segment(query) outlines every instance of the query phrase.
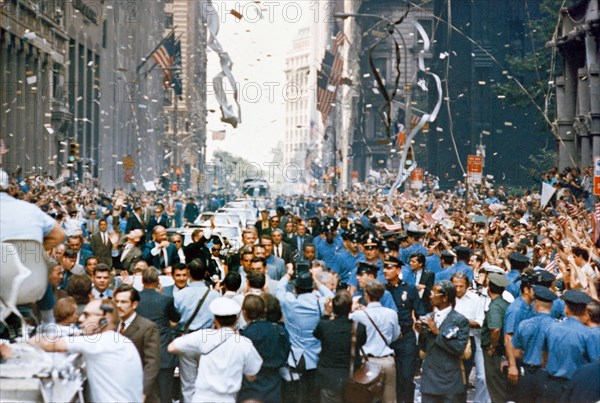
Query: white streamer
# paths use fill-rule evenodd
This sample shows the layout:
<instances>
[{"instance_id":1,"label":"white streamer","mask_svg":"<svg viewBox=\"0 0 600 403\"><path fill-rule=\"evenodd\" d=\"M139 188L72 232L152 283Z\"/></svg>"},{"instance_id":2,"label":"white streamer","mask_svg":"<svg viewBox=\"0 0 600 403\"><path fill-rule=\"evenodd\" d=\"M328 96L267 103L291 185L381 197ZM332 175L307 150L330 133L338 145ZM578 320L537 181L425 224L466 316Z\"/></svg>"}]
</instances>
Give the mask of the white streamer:
<instances>
[{"instance_id":1,"label":"white streamer","mask_svg":"<svg viewBox=\"0 0 600 403\"><path fill-rule=\"evenodd\" d=\"M241 121L241 110L238 99L238 95L236 83L231 70L233 65L230 57L221 45L217 38L220 26L218 13L212 2L209 0L204 4L202 4L203 9L201 13L203 22L206 23L210 36L207 45L213 51L218 54L220 60L221 70L212 80L216 98L220 106L222 114L221 121L229 124L235 128ZM225 77L233 90L234 101L237 107L237 112L235 111L234 106L229 104L224 88L224 83Z\"/></svg>"},{"instance_id":2,"label":"white streamer","mask_svg":"<svg viewBox=\"0 0 600 403\"><path fill-rule=\"evenodd\" d=\"M422 128L426 122L432 122L436 119L442 104L442 89L440 77L425 69L425 53L430 49L430 40L426 32L420 23L414 20L413 24L418 31L423 40L424 44L423 49L419 51L418 64L418 69L427 75L431 76L435 79L438 95L438 99L432 112L423 114L418 123L411 131L406 141L401 160L399 165L397 177L388 195L388 203L391 204L396 190L404 183L409 174L404 169L405 163L408 155L408 151L414 137ZM415 165L413 164L413 170Z\"/></svg>"}]
</instances>

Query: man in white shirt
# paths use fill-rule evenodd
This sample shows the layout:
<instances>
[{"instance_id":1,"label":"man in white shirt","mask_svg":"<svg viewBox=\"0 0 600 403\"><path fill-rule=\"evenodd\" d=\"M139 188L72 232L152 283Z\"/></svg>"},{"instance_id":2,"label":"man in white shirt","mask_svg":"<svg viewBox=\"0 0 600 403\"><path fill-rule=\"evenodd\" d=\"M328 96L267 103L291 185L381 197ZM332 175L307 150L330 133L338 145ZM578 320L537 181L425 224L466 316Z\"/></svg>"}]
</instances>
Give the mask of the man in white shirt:
<instances>
[{"instance_id":1,"label":"man in white shirt","mask_svg":"<svg viewBox=\"0 0 600 403\"><path fill-rule=\"evenodd\" d=\"M385 288L382 284L375 280L370 280L365 287L365 298L368 306L363 310L357 310L350 315L350 319L365 325L367 332L367 341L363 348L364 353L368 356L370 361L380 364L383 368L385 385L383 398L383 402L388 403L396 402L396 368L394 358L394 350L388 346L400 336L400 328L397 313L391 309L383 307L379 301L384 296Z\"/></svg>"},{"instance_id":2,"label":"man in white shirt","mask_svg":"<svg viewBox=\"0 0 600 403\"><path fill-rule=\"evenodd\" d=\"M215 329L203 329L175 339L167 348L170 353L184 355L200 356L195 385L195 391L191 402L235 402L237 393L241 386L243 376L250 381L254 380L262 365L263 360L254 347L251 341L234 330L235 324L241 311L241 306L230 298L218 297L210 303L210 310L215 318Z\"/></svg>"},{"instance_id":3,"label":"man in white shirt","mask_svg":"<svg viewBox=\"0 0 600 403\"><path fill-rule=\"evenodd\" d=\"M131 341L115 331L119 322L116 306L109 299L102 300L96 299L87 304L79 318L82 329L82 336L61 338L33 337L28 342L39 347L48 352L66 352L82 354L86 365L89 390L89 401L100 402L143 402L143 375L142 364L137 350Z\"/></svg>"},{"instance_id":4,"label":"man in white shirt","mask_svg":"<svg viewBox=\"0 0 600 403\"><path fill-rule=\"evenodd\" d=\"M103 263L99 263L93 270L93 278L92 276L93 287L92 289L93 297L97 299L109 298L113 298L113 290L108 288L110 280L110 267Z\"/></svg>"},{"instance_id":5,"label":"man in white shirt","mask_svg":"<svg viewBox=\"0 0 600 403\"><path fill-rule=\"evenodd\" d=\"M475 389L475 396L474 401L490 401L490 399L485 381L485 374L483 354L481 347L481 326L485 317L484 305L485 300L471 290L468 290L469 281L467 275L462 272L457 272L452 276L451 280L456 290L456 304L454 309L469 320L471 347L472 353L471 358L464 361L466 379L468 381L470 373L474 363L476 372Z\"/></svg>"}]
</instances>

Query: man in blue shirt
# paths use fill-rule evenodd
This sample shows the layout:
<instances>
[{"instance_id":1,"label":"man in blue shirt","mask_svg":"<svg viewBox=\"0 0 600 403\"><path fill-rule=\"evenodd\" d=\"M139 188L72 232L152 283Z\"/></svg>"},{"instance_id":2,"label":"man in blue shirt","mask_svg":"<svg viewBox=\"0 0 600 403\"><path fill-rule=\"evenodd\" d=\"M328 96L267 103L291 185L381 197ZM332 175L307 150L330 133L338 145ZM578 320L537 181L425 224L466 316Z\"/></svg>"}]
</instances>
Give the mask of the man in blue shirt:
<instances>
[{"instance_id":1,"label":"man in blue shirt","mask_svg":"<svg viewBox=\"0 0 600 403\"><path fill-rule=\"evenodd\" d=\"M338 265L337 265L339 280L340 284L338 288L346 289L350 282L350 278L353 271L356 269L358 262L366 260L365 254L359 250L359 236L355 233L349 233L346 243L348 248L338 252L337 257Z\"/></svg>"},{"instance_id":2,"label":"man in blue shirt","mask_svg":"<svg viewBox=\"0 0 600 403\"><path fill-rule=\"evenodd\" d=\"M509 260L511 271L507 275L510 284L505 290L509 292L515 297L513 298L518 298L520 291L520 287L521 281L520 277L522 272L528 267L529 263L529 259L524 255L518 252L513 252L509 254Z\"/></svg>"},{"instance_id":3,"label":"man in blue shirt","mask_svg":"<svg viewBox=\"0 0 600 403\"><path fill-rule=\"evenodd\" d=\"M566 304L566 312L567 318L563 321L552 326L545 334L543 350L548 355L546 370L549 376L542 394L544 401L551 402L559 401L569 381L577 369L584 365L600 359L600 353L598 349L600 342L597 335L592 332L590 328L584 325L587 304L593 299L581 291L568 290L563 296Z\"/></svg>"},{"instance_id":4,"label":"man in blue shirt","mask_svg":"<svg viewBox=\"0 0 600 403\"><path fill-rule=\"evenodd\" d=\"M546 287L534 285L533 290L535 297L534 308L535 306L535 316L525 320L520 323L514 333L511 342L515 350L516 356L521 357L522 361L521 368L524 374L518 378L516 402L535 403L537 398L541 396L542 387L546 380L547 374L542 367L543 359L542 350L545 332L557 322L551 317L550 310L552 306L552 302L557 299L556 294Z\"/></svg>"},{"instance_id":5,"label":"man in blue shirt","mask_svg":"<svg viewBox=\"0 0 600 403\"><path fill-rule=\"evenodd\" d=\"M324 304L326 297L333 298L334 294L321 284L318 285L319 297L314 292L315 285L310 272L298 273L297 277L291 282L294 288L294 292L288 291L288 284L294 271L290 269L280 280L274 294L280 302L285 319L285 326L290 336L291 350L288 360L289 366L296 368L302 373L299 386L296 382L285 382L283 394L295 398L299 393L306 402L318 401L319 393L316 383L316 371L318 359L321 348L320 342L313 333L325 311Z\"/></svg>"},{"instance_id":6,"label":"man in blue shirt","mask_svg":"<svg viewBox=\"0 0 600 403\"><path fill-rule=\"evenodd\" d=\"M325 241L321 240L320 242L313 241L313 243L316 247L316 255L317 259L325 261L328 267L336 272L339 272L339 267L337 259L337 254L343 247L343 242L340 236L336 234L337 222L333 219L329 219L324 222L323 230L325 234Z\"/></svg>"},{"instance_id":7,"label":"man in blue shirt","mask_svg":"<svg viewBox=\"0 0 600 403\"><path fill-rule=\"evenodd\" d=\"M470 286L473 282L474 276L473 270L467 263L471 255L471 249L466 247L460 246L454 247L454 252L456 255L457 262L449 268L437 273L435 281L436 283L442 280L450 280L455 272L462 272L466 274L469 280ZM445 277L449 276L449 278Z\"/></svg>"},{"instance_id":8,"label":"man in blue shirt","mask_svg":"<svg viewBox=\"0 0 600 403\"><path fill-rule=\"evenodd\" d=\"M416 287L404 282L400 277L402 262L398 259L389 256L385 258L384 271L384 276L387 283L386 290L392 295L398 314L398 324L400 325L401 335L392 345L395 354L396 376L396 393L398 402L412 402L414 398L415 387L414 378L415 370L417 365L416 360L417 349L415 332L413 330L413 315L416 319L427 314L426 313Z\"/></svg>"},{"instance_id":9,"label":"man in blue shirt","mask_svg":"<svg viewBox=\"0 0 600 403\"><path fill-rule=\"evenodd\" d=\"M410 256L416 253L422 253L423 255L427 255L427 251L424 246L419 243L420 238L424 235L424 232L414 228L410 228L407 231L407 241L409 246L401 250L400 256L400 260L406 265L408 265L410 260Z\"/></svg>"},{"instance_id":10,"label":"man in blue shirt","mask_svg":"<svg viewBox=\"0 0 600 403\"><path fill-rule=\"evenodd\" d=\"M453 273L449 272L454 265L455 255L453 252L446 250L442 250L440 254L440 264L441 268L435 275L435 283L444 280L451 280Z\"/></svg>"},{"instance_id":11,"label":"man in blue shirt","mask_svg":"<svg viewBox=\"0 0 600 403\"><path fill-rule=\"evenodd\" d=\"M353 295L353 297L360 297L359 304L365 306L367 305L365 292L365 288L369 281L374 280L379 270L380 269L376 266L366 262L359 262L356 270L357 274L356 275L359 288ZM386 290L380 300L381 305L397 312L397 308L390 293Z\"/></svg>"},{"instance_id":12,"label":"man in blue shirt","mask_svg":"<svg viewBox=\"0 0 600 403\"><path fill-rule=\"evenodd\" d=\"M514 334L521 322L532 317L534 313L531 304L535 298L533 288L531 284L532 280L530 276L526 273L521 276L521 296L517 298L514 302L509 305L506 311L504 322L504 343L509 366L508 369L508 381L516 385L519 377L519 370L520 362L517 362L517 354L513 347L512 340ZM513 394L515 388L509 388L509 395Z\"/></svg>"}]
</instances>

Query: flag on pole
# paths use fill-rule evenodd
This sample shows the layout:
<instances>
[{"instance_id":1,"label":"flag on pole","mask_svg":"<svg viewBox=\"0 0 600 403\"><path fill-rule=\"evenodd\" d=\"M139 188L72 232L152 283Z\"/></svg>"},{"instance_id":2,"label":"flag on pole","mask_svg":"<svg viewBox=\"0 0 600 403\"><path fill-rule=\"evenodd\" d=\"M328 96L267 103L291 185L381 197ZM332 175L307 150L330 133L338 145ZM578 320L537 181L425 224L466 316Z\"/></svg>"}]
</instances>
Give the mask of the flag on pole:
<instances>
[{"instance_id":1,"label":"flag on pole","mask_svg":"<svg viewBox=\"0 0 600 403\"><path fill-rule=\"evenodd\" d=\"M342 84L343 60L341 56L341 49L344 39L342 31L339 31L335 37L331 51L326 51L322 62L321 69L318 73L317 78L317 110L321 112L323 123L326 126L326 121L336 97L338 87Z\"/></svg>"},{"instance_id":2,"label":"flag on pole","mask_svg":"<svg viewBox=\"0 0 600 403\"><path fill-rule=\"evenodd\" d=\"M172 72L167 69L173 66L174 52L174 31L172 31L166 38L158 48L152 53L151 58L163 69L165 86L168 88L172 79Z\"/></svg>"}]
</instances>

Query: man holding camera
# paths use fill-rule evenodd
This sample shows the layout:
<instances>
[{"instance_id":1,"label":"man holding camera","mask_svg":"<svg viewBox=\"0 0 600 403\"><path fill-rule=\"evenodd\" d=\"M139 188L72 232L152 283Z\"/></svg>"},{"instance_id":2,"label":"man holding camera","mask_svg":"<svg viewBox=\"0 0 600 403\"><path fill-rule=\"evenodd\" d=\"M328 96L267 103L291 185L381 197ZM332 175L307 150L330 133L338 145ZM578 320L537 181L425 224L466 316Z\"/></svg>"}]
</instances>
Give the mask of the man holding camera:
<instances>
[{"instance_id":1,"label":"man holding camera","mask_svg":"<svg viewBox=\"0 0 600 403\"><path fill-rule=\"evenodd\" d=\"M116 331L119 321L116 305L109 299L94 299L86 305L79 319L83 335L77 337L53 338L37 336L30 339L29 343L37 346L48 352L66 352L82 354L86 364L89 389L89 401L106 402L128 401L133 402L143 402L143 372L141 360L137 350L131 341Z\"/></svg>"}]
</instances>

